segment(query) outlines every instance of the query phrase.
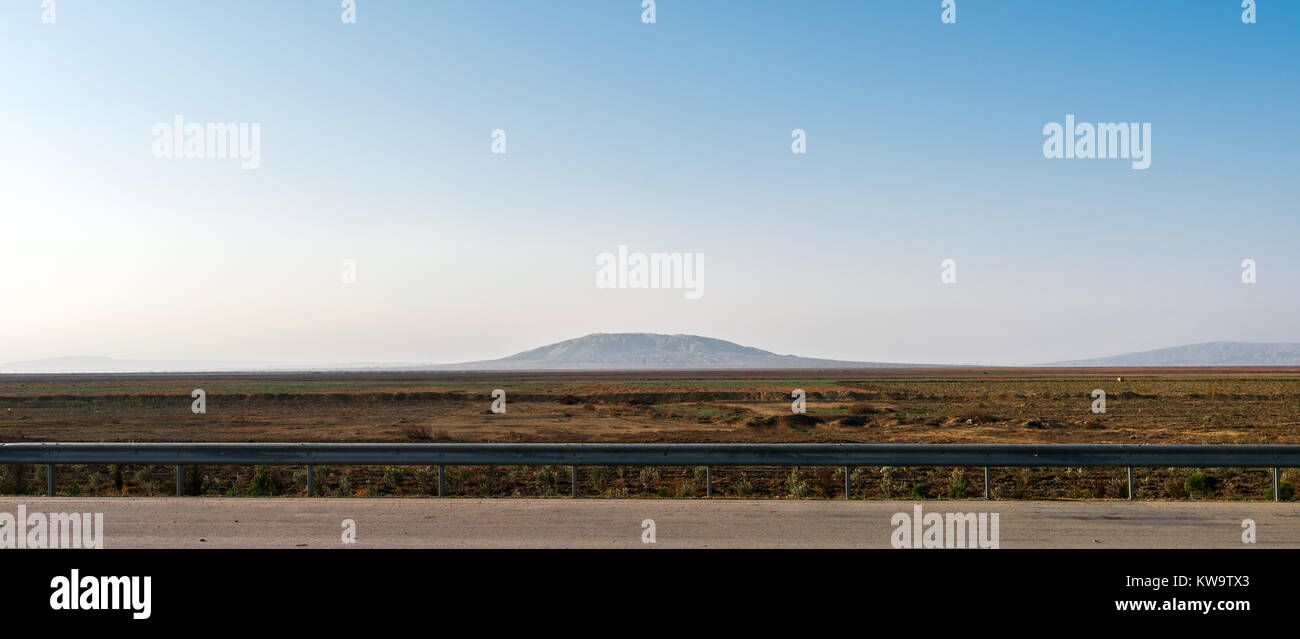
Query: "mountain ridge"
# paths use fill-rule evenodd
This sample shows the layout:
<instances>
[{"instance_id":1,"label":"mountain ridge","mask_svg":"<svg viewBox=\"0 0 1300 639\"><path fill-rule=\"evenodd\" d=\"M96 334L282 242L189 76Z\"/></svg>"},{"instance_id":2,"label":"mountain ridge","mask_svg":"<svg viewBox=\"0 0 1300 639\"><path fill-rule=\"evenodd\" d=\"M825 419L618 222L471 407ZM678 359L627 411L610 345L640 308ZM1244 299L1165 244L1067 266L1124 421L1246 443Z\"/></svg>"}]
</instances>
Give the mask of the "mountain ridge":
<instances>
[{"instance_id":1,"label":"mountain ridge","mask_svg":"<svg viewBox=\"0 0 1300 639\"><path fill-rule=\"evenodd\" d=\"M1215 341L1183 345L1102 357L1056 362L1041 365L1052 367L1167 367L1190 366L1300 366L1300 343L1276 342L1247 342Z\"/></svg>"},{"instance_id":2,"label":"mountain ridge","mask_svg":"<svg viewBox=\"0 0 1300 639\"><path fill-rule=\"evenodd\" d=\"M325 364L315 363L215 361L207 360L129 360L95 356L58 357L0 364L0 374L243 372L376 371L410 371L685 370L933 368L967 367L971 365L867 362L805 357L777 353L716 338L684 334L633 333L593 333L494 359L445 364L377 363ZM1101 357L1036 364L1040 367L1169 367L1192 366L1300 366L1300 343L1219 341L1191 344Z\"/></svg>"},{"instance_id":3,"label":"mountain ridge","mask_svg":"<svg viewBox=\"0 0 1300 639\"><path fill-rule=\"evenodd\" d=\"M922 365L849 361L784 355L715 338L683 334L633 333L594 333L513 354L502 358L437 366L437 370L659 370L668 369L857 368L918 367Z\"/></svg>"}]
</instances>

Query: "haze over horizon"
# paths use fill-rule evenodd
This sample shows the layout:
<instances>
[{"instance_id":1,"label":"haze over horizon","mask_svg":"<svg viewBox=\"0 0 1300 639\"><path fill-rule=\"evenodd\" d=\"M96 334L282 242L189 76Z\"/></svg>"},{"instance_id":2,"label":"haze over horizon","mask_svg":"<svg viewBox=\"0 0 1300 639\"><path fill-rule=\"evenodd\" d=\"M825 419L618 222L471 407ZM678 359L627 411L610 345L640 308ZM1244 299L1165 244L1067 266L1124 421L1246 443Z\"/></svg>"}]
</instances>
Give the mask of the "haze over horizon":
<instances>
[{"instance_id":1,"label":"haze over horizon","mask_svg":"<svg viewBox=\"0 0 1300 639\"><path fill-rule=\"evenodd\" d=\"M631 333L597 333L546 345L498 358L463 362L440 363L390 362L255 362L183 360L128 360L91 356L72 356L13 362L0 362L0 374L182 372L398 371L452 371L589 370L614 371L737 369L770 370L793 369L861 369L983 366L978 363L934 363L863 361L803 357L796 354L783 354L712 337L679 334ZM1071 367L1300 366L1300 343L1211 342L1120 354L1099 358L1053 362L1024 362L1020 367Z\"/></svg>"},{"instance_id":2,"label":"haze over horizon","mask_svg":"<svg viewBox=\"0 0 1300 639\"><path fill-rule=\"evenodd\" d=\"M1236 3L1137 4L1104 0L1063 16L1054 3L961 1L957 24L941 24L939 3L659 2L656 24L642 24L640 3L361 3L356 24L343 24L331 3L167 3L60 0L57 24L41 24L39 3L0 6L0 52L12 60L0 109L0 222L0 363L80 354L135 360L452 363L489 359L592 333L618 331L712 336L780 353L850 361L1005 365L1085 359L1204 342L1300 342L1300 257L1297 253L1300 149L1300 3L1268 3L1256 24L1241 24ZM1088 122L1150 122L1154 149L1150 168L1134 171L1125 160L1045 160L1042 128L1071 115ZM243 171L237 162L159 160L151 154L153 127L180 114L192 122L260 123L261 166ZM704 254L702 298L686 300L680 290L596 288L597 256L622 245L633 251ZM790 153L793 129L807 131L807 154ZM1257 262L1257 283L1241 282L1243 258ZM956 284L939 281L945 259L957 262ZM490 152L496 129L507 132L508 153ZM355 260L355 283L341 282L341 261Z\"/></svg>"}]
</instances>

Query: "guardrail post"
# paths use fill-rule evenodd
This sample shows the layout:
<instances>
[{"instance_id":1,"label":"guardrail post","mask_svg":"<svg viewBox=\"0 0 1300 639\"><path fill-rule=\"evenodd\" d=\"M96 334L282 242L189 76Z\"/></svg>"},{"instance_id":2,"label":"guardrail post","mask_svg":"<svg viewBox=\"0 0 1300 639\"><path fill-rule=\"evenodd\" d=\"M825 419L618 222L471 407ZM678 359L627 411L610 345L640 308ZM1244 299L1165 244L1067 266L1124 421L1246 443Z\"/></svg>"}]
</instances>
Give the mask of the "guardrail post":
<instances>
[{"instance_id":1,"label":"guardrail post","mask_svg":"<svg viewBox=\"0 0 1300 639\"><path fill-rule=\"evenodd\" d=\"M984 467L984 497L987 501L991 499L991 475L989 467Z\"/></svg>"},{"instance_id":2,"label":"guardrail post","mask_svg":"<svg viewBox=\"0 0 1300 639\"><path fill-rule=\"evenodd\" d=\"M578 498L578 479L577 466L571 466L571 498Z\"/></svg>"},{"instance_id":3,"label":"guardrail post","mask_svg":"<svg viewBox=\"0 0 1300 639\"><path fill-rule=\"evenodd\" d=\"M1133 471L1132 467L1126 467L1127 475L1128 498L1130 501L1134 499L1134 488Z\"/></svg>"},{"instance_id":4,"label":"guardrail post","mask_svg":"<svg viewBox=\"0 0 1300 639\"><path fill-rule=\"evenodd\" d=\"M47 464L47 495L51 497L55 496L56 492L55 469L54 464Z\"/></svg>"},{"instance_id":5,"label":"guardrail post","mask_svg":"<svg viewBox=\"0 0 1300 639\"><path fill-rule=\"evenodd\" d=\"M711 472L711 466L706 466L706 497L711 498L713 494L713 488Z\"/></svg>"},{"instance_id":6,"label":"guardrail post","mask_svg":"<svg viewBox=\"0 0 1300 639\"><path fill-rule=\"evenodd\" d=\"M844 491L846 500L851 499L851 485L850 474L851 470L849 466L844 466Z\"/></svg>"},{"instance_id":7,"label":"guardrail post","mask_svg":"<svg viewBox=\"0 0 1300 639\"><path fill-rule=\"evenodd\" d=\"M1275 466L1272 470L1273 484L1274 501L1280 501L1280 481L1279 468Z\"/></svg>"},{"instance_id":8,"label":"guardrail post","mask_svg":"<svg viewBox=\"0 0 1300 639\"><path fill-rule=\"evenodd\" d=\"M314 494L314 480L313 465L308 464L306 470L307 497L312 497Z\"/></svg>"},{"instance_id":9,"label":"guardrail post","mask_svg":"<svg viewBox=\"0 0 1300 639\"><path fill-rule=\"evenodd\" d=\"M176 467L177 484L176 482L176 496L184 496L184 465L179 463Z\"/></svg>"},{"instance_id":10,"label":"guardrail post","mask_svg":"<svg viewBox=\"0 0 1300 639\"><path fill-rule=\"evenodd\" d=\"M438 469L438 497L444 497L445 487L445 466L439 464Z\"/></svg>"}]
</instances>

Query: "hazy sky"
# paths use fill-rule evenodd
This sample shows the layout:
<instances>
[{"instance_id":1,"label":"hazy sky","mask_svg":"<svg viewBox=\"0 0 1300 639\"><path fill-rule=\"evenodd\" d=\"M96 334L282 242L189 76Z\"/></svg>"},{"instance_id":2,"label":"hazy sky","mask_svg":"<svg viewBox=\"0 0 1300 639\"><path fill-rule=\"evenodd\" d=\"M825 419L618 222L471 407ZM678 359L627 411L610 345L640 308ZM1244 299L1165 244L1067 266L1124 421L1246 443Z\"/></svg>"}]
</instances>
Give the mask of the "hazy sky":
<instances>
[{"instance_id":1,"label":"hazy sky","mask_svg":"<svg viewBox=\"0 0 1300 639\"><path fill-rule=\"evenodd\" d=\"M40 0L4 0L0 13L0 362L76 354L138 359L450 362L490 358L595 331L705 334L783 353L856 360L1008 364L1088 357L1209 340L1300 341L1300 159L1300 2L1260 0L1256 24L1243 24L1239 0L1183 2L957 0L957 23L943 24L939 0L837 2L658 0L655 24L643 24L641 1L357 0L356 24L344 24L339 2L57 0L55 23L43 23ZM622 244L633 251L704 253L704 296L690 301L679 290L597 289L596 256ZM1045 159L1043 126L1069 114L1081 122L1151 122L1152 166L1135 171L1126 159ZM156 159L154 127L180 115L188 122L258 123L261 165L245 171L238 160ZM793 129L806 130L807 154L791 153ZM944 259L957 262L956 284L939 281ZM1257 283L1243 284L1241 261L1256 260ZM495 129L506 131L506 154L491 152ZM356 260L356 283L342 282L344 259Z\"/></svg>"}]
</instances>

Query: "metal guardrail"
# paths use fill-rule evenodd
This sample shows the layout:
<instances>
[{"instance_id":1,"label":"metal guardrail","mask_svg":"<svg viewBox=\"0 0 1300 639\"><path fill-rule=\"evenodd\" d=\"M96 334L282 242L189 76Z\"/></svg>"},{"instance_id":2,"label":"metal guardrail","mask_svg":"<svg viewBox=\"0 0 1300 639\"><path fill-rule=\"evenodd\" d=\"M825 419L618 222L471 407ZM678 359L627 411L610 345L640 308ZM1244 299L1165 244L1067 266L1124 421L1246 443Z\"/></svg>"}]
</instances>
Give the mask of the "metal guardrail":
<instances>
[{"instance_id":1,"label":"metal guardrail","mask_svg":"<svg viewBox=\"0 0 1300 639\"><path fill-rule=\"evenodd\" d=\"M1130 500L1133 496L1132 467L1240 467L1273 468L1274 499L1280 498L1279 467L1300 467L1300 445L1105 445L1083 444L1038 445L1032 444L749 444L429 443L425 444L315 443L0 443L0 463L49 464L49 494L54 495L53 464L123 463L128 464L176 464L179 479L185 464L228 465L307 465L309 495L313 493L312 465L439 465L439 495L444 494L444 468L449 465L571 465L572 495L577 496L577 467L632 465L706 466L708 476L707 495L712 495L711 466L866 466L984 466L986 499L989 495L989 467L1127 467ZM849 473L845 472L845 489L849 493ZM183 481L177 482L180 495Z\"/></svg>"}]
</instances>

